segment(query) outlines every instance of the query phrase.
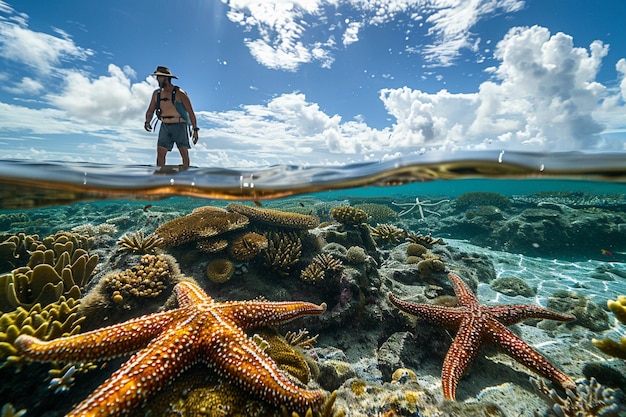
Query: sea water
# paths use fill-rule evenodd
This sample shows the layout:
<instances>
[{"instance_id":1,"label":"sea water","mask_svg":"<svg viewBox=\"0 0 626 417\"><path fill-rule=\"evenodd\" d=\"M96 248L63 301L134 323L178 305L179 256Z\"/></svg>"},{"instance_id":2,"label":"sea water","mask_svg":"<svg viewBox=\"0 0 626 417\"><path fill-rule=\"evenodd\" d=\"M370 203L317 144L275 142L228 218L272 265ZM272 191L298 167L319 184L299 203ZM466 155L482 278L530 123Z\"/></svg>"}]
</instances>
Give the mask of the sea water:
<instances>
[{"instance_id":1,"label":"sea water","mask_svg":"<svg viewBox=\"0 0 626 417\"><path fill-rule=\"evenodd\" d=\"M312 349L305 352L323 370L311 384L339 392L334 406L350 415L469 415L469 408L451 408L442 398L440 382L441 364L455 332L441 333L406 320L387 301L388 290L412 301L429 302L439 295L454 295L444 272L422 280L406 254L408 236L423 235L442 240L430 251L446 261L448 270L468 273L481 304L527 304L551 308L565 308L579 319L571 325L534 321L513 326L512 330L574 379L587 383L592 377L609 390L625 389L626 367L623 360L599 351L590 340L624 337L626 328L607 307L607 302L626 294L626 154L533 154L508 152L432 153L410 158L345 166L280 166L238 169L126 166L4 160L0 165L0 244L13 236L28 235L43 239L63 231L88 235L100 260L90 281L81 290L84 296L114 269L132 268L137 259L120 253L120 238L140 233L148 237L162 224L187 215L200 206L227 208L230 203L319 217L320 227L307 232L317 240L284 275L264 265L263 256L237 263L235 276L223 284L210 283L205 271L212 260L229 257L228 252L203 253L190 246L171 250L184 275L196 280L216 300L265 298L274 301L299 299L329 305L321 324L314 318L298 321L298 325L320 334ZM532 372L496 350L483 347L469 372L458 384L458 404L473 404L496 415L549 415L553 402L528 382ZM0 403L27 410L29 415L63 415L85 398L127 359L123 358L64 377L61 390L50 388L49 364L20 363L4 366ZM301 280L301 272L316 254L326 252L337 255L337 246L358 246L357 242L336 237L345 232L332 216L333 208L345 206L373 210L362 230L372 232L383 224L402 231L397 239L377 241L368 254L374 269L361 283L339 286L336 293ZM389 363L380 354L397 334L405 335L413 345ZM130 317L169 307L144 307L138 302L118 306ZM9 276L28 261L4 254L2 275ZM409 369L416 381L390 383L389 368ZM328 381L332 361L344 362L351 370ZM114 324L105 316L89 319L107 325ZM165 407L172 412L185 408L179 403ZM260 414L281 415L270 407ZM344 274L352 267L343 256ZM298 330L286 324L282 330Z\"/></svg>"}]
</instances>

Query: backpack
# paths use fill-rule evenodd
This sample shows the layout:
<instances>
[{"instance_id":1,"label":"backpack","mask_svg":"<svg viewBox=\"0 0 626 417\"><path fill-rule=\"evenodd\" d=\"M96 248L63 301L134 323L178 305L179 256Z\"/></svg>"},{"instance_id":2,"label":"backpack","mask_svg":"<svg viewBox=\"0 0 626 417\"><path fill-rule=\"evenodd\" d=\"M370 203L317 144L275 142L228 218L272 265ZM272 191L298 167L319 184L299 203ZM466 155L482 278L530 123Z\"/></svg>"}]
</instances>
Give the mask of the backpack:
<instances>
[{"instance_id":1,"label":"backpack","mask_svg":"<svg viewBox=\"0 0 626 417\"><path fill-rule=\"evenodd\" d=\"M174 86L171 99L175 106L176 110L180 115L186 122L188 126L192 125L189 115L182 102L176 102L176 94L179 89L179 86ZM161 96L161 88L157 91L156 105L156 109L155 109L158 120L161 120L161 110L160 106Z\"/></svg>"}]
</instances>

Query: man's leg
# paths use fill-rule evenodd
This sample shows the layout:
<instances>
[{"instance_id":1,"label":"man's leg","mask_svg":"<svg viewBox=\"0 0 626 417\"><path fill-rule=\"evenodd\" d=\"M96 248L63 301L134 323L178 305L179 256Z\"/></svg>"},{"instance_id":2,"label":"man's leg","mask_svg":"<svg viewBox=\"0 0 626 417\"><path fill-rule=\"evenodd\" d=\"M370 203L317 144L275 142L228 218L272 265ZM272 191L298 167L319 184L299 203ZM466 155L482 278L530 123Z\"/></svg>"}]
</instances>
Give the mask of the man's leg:
<instances>
[{"instance_id":1,"label":"man's leg","mask_svg":"<svg viewBox=\"0 0 626 417\"><path fill-rule=\"evenodd\" d=\"M157 166L165 166L166 162L166 155L168 151L166 147L157 146Z\"/></svg>"},{"instance_id":2,"label":"man's leg","mask_svg":"<svg viewBox=\"0 0 626 417\"><path fill-rule=\"evenodd\" d=\"M181 156L183 166L188 167L190 166L189 149L184 147L180 147L178 148Z\"/></svg>"}]
</instances>

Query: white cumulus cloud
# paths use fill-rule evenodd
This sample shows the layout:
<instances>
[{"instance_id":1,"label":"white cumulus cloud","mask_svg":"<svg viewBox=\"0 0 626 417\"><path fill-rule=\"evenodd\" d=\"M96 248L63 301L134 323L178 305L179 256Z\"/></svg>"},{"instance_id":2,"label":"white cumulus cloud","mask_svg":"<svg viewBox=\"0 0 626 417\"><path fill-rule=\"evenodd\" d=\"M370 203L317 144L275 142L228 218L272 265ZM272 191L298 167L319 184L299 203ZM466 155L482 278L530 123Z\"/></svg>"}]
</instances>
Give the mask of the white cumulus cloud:
<instances>
[{"instance_id":1,"label":"white cumulus cloud","mask_svg":"<svg viewBox=\"0 0 626 417\"><path fill-rule=\"evenodd\" d=\"M604 86L595 81L601 62L609 48L596 40L587 48L575 47L571 36L561 33L551 34L545 27L514 27L496 46L495 57L500 60L499 67L492 69L493 79L482 83L477 94L454 94L443 90L433 94L407 88L381 90L381 98L389 113L397 119L393 129L394 143L400 146L422 145L464 147L498 147L512 149L527 149L526 145L533 144L533 150L570 150L594 147L601 143L600 134L605 127L594 114L602 101L610 99Z\"/></svg>"}]
</instances>

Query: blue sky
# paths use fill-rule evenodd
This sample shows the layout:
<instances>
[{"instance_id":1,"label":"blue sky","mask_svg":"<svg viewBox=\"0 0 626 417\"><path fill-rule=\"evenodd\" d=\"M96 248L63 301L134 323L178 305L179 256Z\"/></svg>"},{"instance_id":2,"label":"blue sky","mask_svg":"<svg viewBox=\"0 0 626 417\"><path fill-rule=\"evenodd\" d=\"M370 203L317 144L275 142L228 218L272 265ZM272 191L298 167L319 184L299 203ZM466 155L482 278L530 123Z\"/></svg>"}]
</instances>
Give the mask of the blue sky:
<instances>
[{"instance_id":1,"label":"blue sky","mask_svg":"<svg viewBox=\"0 0 626 417\"><path fill-rule=\"evenodd\" d=\"M74 0L46 2L0 0L0 139L4 158L95 162L117 164L154 164L157 134L142 131L144 114L156 82L150 75L158 65L168 66L179 79L175 82L188 92L199 120L200 142L190 151L193 166L249 167L276 164L321 165L383 160L436 150L579 150L626 151L626 30L623 24L626 2L609 0L596 4L581 0L349 0L252 1L248 0L127 1L89 2ZM176 150L168 156L168 164L181 163Z\"/></svg>"}]
</instances>

